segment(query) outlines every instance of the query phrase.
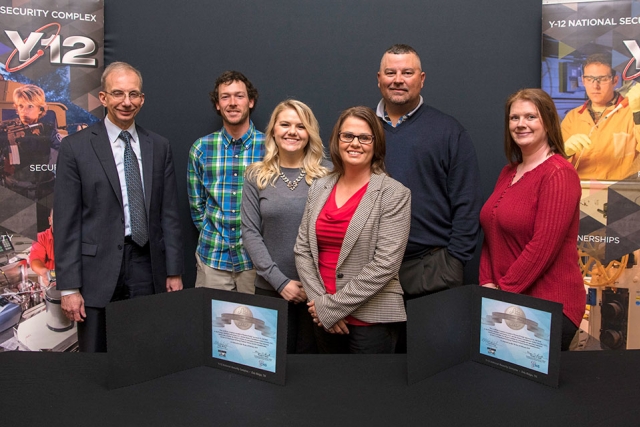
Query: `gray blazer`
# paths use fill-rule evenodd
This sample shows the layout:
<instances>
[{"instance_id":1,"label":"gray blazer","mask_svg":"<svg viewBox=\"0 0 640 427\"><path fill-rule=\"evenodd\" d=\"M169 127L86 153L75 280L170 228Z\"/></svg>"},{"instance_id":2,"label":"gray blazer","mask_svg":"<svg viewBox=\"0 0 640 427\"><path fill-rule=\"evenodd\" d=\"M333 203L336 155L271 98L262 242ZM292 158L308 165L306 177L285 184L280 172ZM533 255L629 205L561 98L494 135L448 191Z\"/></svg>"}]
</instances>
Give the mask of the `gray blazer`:
<instances>
[{"instance_id":1,"label":"gray blazer","mask_svg":"<svg viewBox=\"0 0 640 427\"><path fill-rule=\"evenodd\" d=\"M333 174L315 181L311 186L307 203L294 250L297 270L306 293L310 301L314 301L319 319L327 329L349 314L364 322L381 323L405 321L406 317L398 274L409 235L411 216L410 207L411 191L385 174L372 174L367 190L348 226L336 267L336 295L327 294L318 268L318 249L316 233L316 221L339 177Z\"/></svg>"}]
</instances>

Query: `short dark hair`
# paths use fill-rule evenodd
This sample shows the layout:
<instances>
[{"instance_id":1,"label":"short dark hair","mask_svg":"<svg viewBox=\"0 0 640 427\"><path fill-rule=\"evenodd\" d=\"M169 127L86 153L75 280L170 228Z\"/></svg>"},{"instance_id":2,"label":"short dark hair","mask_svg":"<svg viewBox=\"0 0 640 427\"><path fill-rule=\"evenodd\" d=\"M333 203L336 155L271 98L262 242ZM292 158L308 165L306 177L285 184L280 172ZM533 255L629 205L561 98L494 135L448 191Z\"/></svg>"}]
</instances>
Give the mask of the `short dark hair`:
<instances>
[{"instance_id":1,"label":"short dark hair","mask_svg":"<svg viewBox=\"0 0 640 427\"><path fill-rule=\"evenodd\" d=\"M417 55L415 56L419 56L416 50L410 46L406 44L395 44L389 48L385 51L385 55L386 53L395 54L409 54L411 53Z\"/></svg>"},{"instance_id":2,"label":"short dark hair","mask_svg":"<svg viewBox=\"0 0 640 427\"><path fill-rule=\"evenodd\" d=\"M217 110L216 105L219 101L219 86L223 84L229 84L236 81L245 83L249 100L252 100L254 104L250 109L251 113L256 106L258 99L258 92L248 78L240 72L231 70L223 73L216 79L215 83L214 90L209 93L212 104L218 115L222 114Z\"/></svg>"},{"instance_id":3,"label":"short dark hair","mask_svg":"<svg viewBox=\"0 0 640 427\"><path fill-rule=\"evenodd\" d=\"M584 76L584 71L587 66L593 64L601 64L609 67L612 78L616 76L616 70L612 66L611 56L601 53L597 53L588 56L582 65L582 72Z\"/></svg>"},{"instance_id":4,"label":"short dark hair","mask_svg":"<svg viewBox=\"0 0 640 427\"><path fill-rule=\"evenodd\" d=\"M511 134L509 126L510 122L510 110L513 103L520 100L532 102L539 112L541 121L547 134L548 142L552 153L557 153L566 157L562 135L560 122L555 105L552 99L546 92L541 89L533 88L529 88L519 90L508 97L505 106L505 135L504 144L505 154L509 162L514 163L518 163L522 161L522 152L519 146L515 142Z\"/></svg>"},{"instance_id":5,"label":"short dark hair","mask_svg":"<svg viewBox=\"0 0 640 427\"><path fill-rule=\"evenodd\" d=\"M374 137L373 146L373 156L371 166L371 171L375 173L386 173L384 162L386 150L384 129L375 113L371 108L363 106L355 106L343 111L340 116L334 127L330 138L329 145L330 153L333 164L333 172L343 176L344 172L344 165L340 153L340 147L339 134L341 130L341 126L348 117L354 117L364 121L368 124Z\"/></svg>"},{"instance_id":6,"label":"short dark hair","mask_svg":"<svg viewBox=\"0 0 640 427\"><path fill-rule=\"evenodd\" d=\"M381 62L381 66L382 68L382 63L384 59L385 55L389 54L400 55L407 54L411 54L415 55L418 61L419 69L422 70L421 61L420 57L417 52L414 48L408 45L404 44L394 44L384 52Z\"/></svg>"}]
</instances>

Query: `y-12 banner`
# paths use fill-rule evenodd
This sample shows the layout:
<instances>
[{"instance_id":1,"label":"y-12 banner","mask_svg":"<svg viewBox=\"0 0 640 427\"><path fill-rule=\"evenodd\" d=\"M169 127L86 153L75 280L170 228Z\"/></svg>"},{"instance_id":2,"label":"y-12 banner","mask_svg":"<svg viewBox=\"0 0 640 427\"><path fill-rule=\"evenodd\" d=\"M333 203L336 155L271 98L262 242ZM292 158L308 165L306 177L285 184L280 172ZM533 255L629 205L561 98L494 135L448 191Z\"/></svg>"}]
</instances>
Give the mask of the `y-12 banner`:
<instances>
[{"instance_id":1,"label":"y-12 banner","mask_svg":"<svg viewBox=\"0 0 640 427\"><path fill-rule=\"evenodd\" d=\"M53 205L56 160L61 139L103 118L103 110L98 97L103 66L104 26L103 0L72 0L61 2L50 0L30 1L0 0L0 237L8 248L12 246L18 254L28 251L37 234L49 228L48 216Z\"/></svg>"},{"instance_id":2,"label":"y-12 banner","mask_svg":"<svg viewBox=\"0 0 640 427\"><path fill-rule=\"evenodd\" d=\"M590 287L587 302L590 306L589 331L608 348L640 348L640 328L629 327L640 322L640 239L640 84L640 1L574 1L555 4L544 4L542 10L542 88L554 98L561 119L565 150L582 181L581 218L578 246L585 282Z\"/></svg>"}]
</instances>

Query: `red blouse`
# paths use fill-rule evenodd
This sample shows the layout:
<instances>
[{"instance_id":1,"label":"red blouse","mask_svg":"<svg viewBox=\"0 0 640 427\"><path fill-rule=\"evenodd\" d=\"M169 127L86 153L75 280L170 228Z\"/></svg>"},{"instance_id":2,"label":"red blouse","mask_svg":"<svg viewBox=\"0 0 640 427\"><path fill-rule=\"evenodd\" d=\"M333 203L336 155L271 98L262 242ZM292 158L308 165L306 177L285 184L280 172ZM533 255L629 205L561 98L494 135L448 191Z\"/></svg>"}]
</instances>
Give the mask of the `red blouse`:
<instances>
[{"instance_id":1,"label":"red blouse","mask_svg":"<svg viewBox=\"0 0 640 427\"><path fill-rule=\"evenodd\" d=\"M332 191L328 198L317 219L316 224L316 234L319 252L318 257L320 274L328 294L336 294L336 267L344 238L350 222L362 198L366 192L368 186L368 182L350 198L346 201L344 205L338 208L335 201L335 196L337 185L333 187ZM370 325L370 323L360 321L351 316L347 316L346 321L350 324L358 326L363 326Z\"/></svg>"}]
</instances>

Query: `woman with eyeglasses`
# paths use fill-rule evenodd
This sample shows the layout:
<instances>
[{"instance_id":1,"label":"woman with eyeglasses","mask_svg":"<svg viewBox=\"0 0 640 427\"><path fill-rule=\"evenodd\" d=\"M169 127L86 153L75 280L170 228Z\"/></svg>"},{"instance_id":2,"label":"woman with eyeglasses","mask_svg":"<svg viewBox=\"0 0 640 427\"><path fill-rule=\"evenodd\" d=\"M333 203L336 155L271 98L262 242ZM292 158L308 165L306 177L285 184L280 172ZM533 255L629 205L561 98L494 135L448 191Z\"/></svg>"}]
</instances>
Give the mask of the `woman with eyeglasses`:
<instances>
[{"instance_id":1,"label":"woman with eyeglasses","mask_svg":"<svg viewBox=\"0 0 640 427\"><path fill-rule=\"evenodd\" d=\"M563 304L562 350L567 350L581 322L585 309L585 293L582 276L578 263L577 242L579 223L581 188L578 175L573 167L566 159L559 120L553 100L542 89L523 89L511 95L505 104L505 153L509 163L501 172L493 192L481 210L480 221L485 235L481 254L479 279L482 286L523 294Z\"/></svg>"},{"instance_id":2,"label":"woman with eyeglasses","mask_svg":"<svg viewBox=\"0 0 640 427\"><path fill-rule=\"evenodd\" d=\"M323 353L394 353L400 326L406 317L398 274L408 237L410 225L410 190L384 173L385 139L383 129L373 110L366 107L352 107L342 113L333 130L329 144L334 170L332 174L316 181L311 187L295 248L297 270L308 299L309 312L318 326L315 330L319 351Z\"/></svg>"},{"instance_id":3,"label":"woman with eyeglasses","mask_svg":"<svg viewBox=\"0 0 640 427\"><path fill-rule=\"evenodd\" d=\"M243 243L257 271L255 283L255 294L283 298L289 302L287 352L292 353L317 353L314 332L314 325L306 306L307 297L299 279L295 264L293 250L311 182L329 173L330 163L324 159L324 148L320 136L318 123L311 109L305 104L296 100L285 100L275 107L265 133L265 155L263 160L248 166L243 190L241 210Z\"/></svg>"}]
</instances>

